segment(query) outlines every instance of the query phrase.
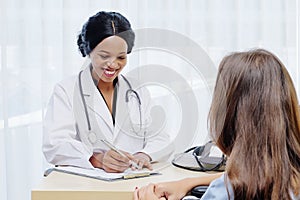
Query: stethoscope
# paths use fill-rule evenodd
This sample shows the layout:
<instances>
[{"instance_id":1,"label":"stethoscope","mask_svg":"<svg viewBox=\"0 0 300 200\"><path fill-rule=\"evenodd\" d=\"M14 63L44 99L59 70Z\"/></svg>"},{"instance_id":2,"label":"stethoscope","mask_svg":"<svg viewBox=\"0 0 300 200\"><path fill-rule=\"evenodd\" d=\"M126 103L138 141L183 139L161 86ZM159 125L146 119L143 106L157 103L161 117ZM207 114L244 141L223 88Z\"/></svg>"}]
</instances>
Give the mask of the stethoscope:
<instances>
[{"instance_id":1,"label":"stethoscope","mask_svg":"<svg viewBox=\"0 0 300 200\"><path fill-rule=\"evenodd\" d=\"M79 76L78 74L79 88L80 94L82 101L86 118L88 130L88 138L91 143L94 144L97 142L97 136L92 130L89 116L87 108L87 105L84 97L82 84L81 77L83 71L80 71ZM142 130L142 121L141 104L141 100L139 94L134 90L129 82L125 77L126 76L121 75L127 84L129 89L128 88L125 94L125 101L127 104L129 103L130 95L134 95L138 103L139 117L139 130L135 130L133 129L136 134Z\"/></svg>"}]
</instances>

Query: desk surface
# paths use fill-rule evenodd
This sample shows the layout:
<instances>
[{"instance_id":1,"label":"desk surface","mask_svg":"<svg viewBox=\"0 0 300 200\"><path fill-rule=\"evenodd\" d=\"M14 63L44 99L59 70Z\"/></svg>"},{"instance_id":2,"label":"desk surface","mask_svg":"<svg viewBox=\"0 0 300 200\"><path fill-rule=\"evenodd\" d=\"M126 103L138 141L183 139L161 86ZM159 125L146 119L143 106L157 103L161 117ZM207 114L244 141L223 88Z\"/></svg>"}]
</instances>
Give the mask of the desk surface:
<instances>
[{"instance_id":1,"label":"desk surface","mask_svg":"<svg viewBox=\"0 0 300 200\"><path fill-rule=\"evenodd\" d=\"M31 192L31 200L70 200L87 200L97 200L101 199L120 200L118 199L127 200L133 200L133 191L136 186L140 187L152 183L170 181L177 180L188 177L197 177L206 176L208 173L200 172L195 172L182 169L175 167L170 164L159 171L163 174L153 176L134 179L124 180L119 180L111 182L104 181L91 178L84 177L55 171L43 179L37 187L33 188ZM159 168L163 165L161 164ZM162 164L165 166L167 164Z\"/></svg>"}]
</instances>

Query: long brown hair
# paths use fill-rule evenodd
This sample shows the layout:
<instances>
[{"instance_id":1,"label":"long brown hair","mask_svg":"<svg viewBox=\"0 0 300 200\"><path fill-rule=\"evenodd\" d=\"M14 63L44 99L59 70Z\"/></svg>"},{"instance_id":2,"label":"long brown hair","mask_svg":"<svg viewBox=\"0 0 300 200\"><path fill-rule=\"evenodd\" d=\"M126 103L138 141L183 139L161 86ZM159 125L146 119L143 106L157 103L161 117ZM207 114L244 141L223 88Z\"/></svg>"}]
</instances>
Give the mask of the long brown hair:
<instances>
[{"instance_id":1,"label":"long brown hair","mask_svg":"<svg viewBox=\"0 0 300 200\"><path fill-rule=\"evenodd\" d=\"M268 51L261 49L257 49L246 52L234 53L224 58L220 65L209 115L209 124L211 136L221 150L229 157L226 168L227 173L234 192L234 199L269 199L273 200L284 199L291 199L290 194L298 195L300 190L300 120L297 96L291 79L285 67L277 57Z\"/></svg>"}]
</instances>

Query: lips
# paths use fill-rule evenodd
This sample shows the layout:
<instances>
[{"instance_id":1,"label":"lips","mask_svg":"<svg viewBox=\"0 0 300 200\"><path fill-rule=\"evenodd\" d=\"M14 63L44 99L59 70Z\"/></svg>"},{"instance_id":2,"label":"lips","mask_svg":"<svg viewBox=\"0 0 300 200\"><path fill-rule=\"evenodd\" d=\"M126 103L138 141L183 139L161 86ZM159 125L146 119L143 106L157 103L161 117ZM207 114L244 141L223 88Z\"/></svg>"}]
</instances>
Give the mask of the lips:
<instances>
[{"instance_id":1,"label":"lips","mask_svg":"<svg viewBox=\"0 0 300 200\"><path fill-rule=\"evenodd\" d=\"M103 73L106 77L110 78L114 76L116 72L116 70L110 70L104 69L104 73Z\"/></svg>"}]
</instances>

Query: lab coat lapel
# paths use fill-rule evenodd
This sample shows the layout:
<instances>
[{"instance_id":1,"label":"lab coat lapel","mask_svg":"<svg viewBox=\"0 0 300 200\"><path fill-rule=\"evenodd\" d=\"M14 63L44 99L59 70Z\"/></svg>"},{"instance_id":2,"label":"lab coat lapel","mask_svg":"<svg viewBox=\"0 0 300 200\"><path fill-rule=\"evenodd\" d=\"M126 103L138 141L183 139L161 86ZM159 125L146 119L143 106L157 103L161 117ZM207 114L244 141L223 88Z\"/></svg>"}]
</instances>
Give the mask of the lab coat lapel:
<instances>
[{"instance_id":1,"label":"lab coat lapel","mask_svg":"<svg viewBox=\"0 0 300 200\"><path fill-rule=\"evenodd\" d=\"M104 99L102 97L100 93L95 85L92 77L90 72L90 68L88 66L83 72L82 80L83 86L83 92L86 96L86 102L89 114L91 115L91 117L95 116L95 118L99 117L103 119L110 129L111 133L113 133L114 126L113 123L111 114L108 109ZM94 129L98 128L101 129L101 127L98 127L98 123L91 127ZM93 130L96 131L98 130Z\"/></svg>"},{"instance_id":2,"label":"lab coat lapel","mask_svg":"<svg viewBox=\"0 0 300 200\"><path fill-rule=\"evenodd\" d=\"M128 112L128 110L126 100L126 92L129 88L128 84L127 84L122 76L119 76L118 79L118 90L116 106L115 121L114 138L113 136L114 141L122 131L123 132L129 131L129 127L130 119Z\"/></svg>"}]
</instances>

